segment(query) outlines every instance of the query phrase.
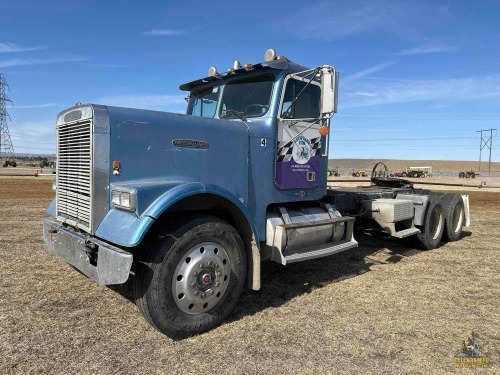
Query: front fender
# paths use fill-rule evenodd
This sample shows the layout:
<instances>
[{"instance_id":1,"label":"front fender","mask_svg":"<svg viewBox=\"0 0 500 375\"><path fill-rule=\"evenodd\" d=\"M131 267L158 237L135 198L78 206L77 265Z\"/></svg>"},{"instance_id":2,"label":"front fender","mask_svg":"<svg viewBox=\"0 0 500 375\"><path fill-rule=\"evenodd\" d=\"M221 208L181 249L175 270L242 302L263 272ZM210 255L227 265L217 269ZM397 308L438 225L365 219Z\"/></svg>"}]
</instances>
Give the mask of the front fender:
<instances>
[{"instance_id":1,"label":"front fender","mask_svg":"<svg viewBox=\"0 0 500 375\"><path fill-rule=\"evenodd\" d=\"M240 210L248 222L253 232L257 243L259 243L258 234L243 197L237 197L226 190L214 185L204 184L197 182L183 182L178 181L174 182L160 183L122 184L119 186L125 186L136 190L138 206L136 214L118 209L111 209L105 217L97 229L96 236L104 240L126 247L133 247L138 245L142 240L153 223L157 219L173 205L178 202L190 196L201 194L211 194L219 196L229 201Z\"/></svg>"}]
</instances>

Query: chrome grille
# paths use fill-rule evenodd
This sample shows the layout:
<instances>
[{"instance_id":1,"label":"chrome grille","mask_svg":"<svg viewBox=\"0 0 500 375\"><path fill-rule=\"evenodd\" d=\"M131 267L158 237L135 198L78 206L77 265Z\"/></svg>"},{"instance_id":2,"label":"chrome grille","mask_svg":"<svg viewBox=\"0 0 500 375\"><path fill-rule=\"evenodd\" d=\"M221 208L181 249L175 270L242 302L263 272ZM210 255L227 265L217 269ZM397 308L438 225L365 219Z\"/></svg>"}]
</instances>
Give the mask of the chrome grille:
<instances>
[{"instance_id":1,"label":"chrome grille","mask_svg":"<svg viewBox=\"0 0 500 375\"><path fill-rule=\"evenodd\" d=\"M58 125L57 172L57 197L56 206L58 218L63 221L89 232L91 231L92 179L92 119L83 120Z\"/></svg>"}]
</instances>

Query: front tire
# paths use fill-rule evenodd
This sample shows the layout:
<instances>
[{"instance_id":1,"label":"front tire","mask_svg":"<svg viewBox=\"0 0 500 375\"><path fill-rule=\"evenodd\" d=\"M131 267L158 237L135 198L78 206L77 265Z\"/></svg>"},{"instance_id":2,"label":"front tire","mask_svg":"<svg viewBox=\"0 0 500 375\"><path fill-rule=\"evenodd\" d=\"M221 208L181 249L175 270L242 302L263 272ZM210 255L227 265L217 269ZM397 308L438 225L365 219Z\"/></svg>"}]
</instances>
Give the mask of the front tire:
<instances>
[{"instance_id":1,"label":"front tire","mask_svg":"<svg viewBox=\"0 0 500 375\"><path fill-rule=\"evenodd\" d=\"M134 292L137 306L148 322L161 332L174 339L179 339L204 332L220 324L231 312L235 306L243 288L246 272L246 256L243 243L237 231L227 223L217 218L209 216L197 216L170 229L167 234L160 237L155 245L146 250L142 260L137 264L136 275L134 281Z\"/></svg>"}]
</instances>

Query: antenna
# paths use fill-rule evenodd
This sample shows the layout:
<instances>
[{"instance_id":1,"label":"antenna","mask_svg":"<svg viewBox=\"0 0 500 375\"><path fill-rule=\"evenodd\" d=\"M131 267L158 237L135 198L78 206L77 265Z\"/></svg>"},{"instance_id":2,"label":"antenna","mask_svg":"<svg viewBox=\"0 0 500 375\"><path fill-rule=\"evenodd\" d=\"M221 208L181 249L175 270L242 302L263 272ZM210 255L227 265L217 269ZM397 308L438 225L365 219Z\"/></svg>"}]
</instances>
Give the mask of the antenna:
<instances>
[{"instance_id":1,"label":"antenna","mask_svg":"<svg viewBox=\"0 0 500 375\"><path fill-rule=\"evenodd\" d=\"M3 74L0 72L0 157L10 158L15 156L14 148L11 139L9 131L7 121L7 117L10 121L10 117L6 109L6 102L12 103L12 100L9 99L6 94L6 88L9 89L9 86Z\"/></svg>"}]
</instances>

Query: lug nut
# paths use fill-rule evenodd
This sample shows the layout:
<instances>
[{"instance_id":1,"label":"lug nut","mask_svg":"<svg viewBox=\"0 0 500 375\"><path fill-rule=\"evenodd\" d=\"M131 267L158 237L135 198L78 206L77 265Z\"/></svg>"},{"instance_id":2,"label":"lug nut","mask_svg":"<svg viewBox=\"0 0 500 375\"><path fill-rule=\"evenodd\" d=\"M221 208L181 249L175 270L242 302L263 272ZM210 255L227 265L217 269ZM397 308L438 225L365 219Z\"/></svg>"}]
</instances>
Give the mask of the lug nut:
<instances>
[{"instance_id":1,"label":"lug nut","mask_svg":"<svg viewBox=\"0 0 500 375\"><path fill-rule=\"evenodd\" d=\"M202 293L201 296L202 299L206 297L206 294L204 293Z\"/></svg>"},{"instance_id":2,"label":"lug nut","mask_svg":"<svg viewBox=\"0 0 500 375\"><path fill-rule=\"evenodd\" d=\"M198 274L195 270L192 274L193 277L197 277L198 275Z\"/></svg>"},{"instance_id":3,"label":"lug nut","mask_svg":"<svg viewBox=\"0 0 500 375\"><path fill-rule=\"evenodd\" d=\"M196 282L192 282L191 285L191 287L196 287Z\"/></svg>"},{"instance_id":4,"label":"lug nut","mask_svg":"<svg viewBox=\"0 0 500 375\"><path fill-rule=\"evenodd\" d=\"M204 266L203 262L202 264L201 262L199 265L199 268L203 268Z\"/></svg>"},{"instance_id":5,"label":"lug nut","mask_svg":"<svg viewBox=\"0 0 500 375\"><path fill-rule=\"evenodd\" d=\"M217 271L217 276L220 277L222 275L220 271L218 273Z\"/></svg>"},{"instance_id":6,"label":"lug nut","mask_svg":"<svg viewBox=\"0 0 500 375\"><path fill-rule=\"evenodd\" d=\"M217 263L216 262L214 266L217 270L219 268L219 264Z\"/></svg>"},{"instance_id":7,"label":"lug nut","mask_svg":"<svg viewBox=\"0 0 500 375\"><path fill-rule=\"evenodd\" d=\"M214 286L217 287L221 284L219 282L215 282Z\"/></svg>"},{"instance_id":8,"label":"lug nut","mask_svg":"<svg viewBox=\"0 0 500 375\"><path fill-rule=\"evenodd\" d=\"M212 296L214 293L214 291L213 290L209 290L209 292Z\"/></svg>"}]
</instances>

